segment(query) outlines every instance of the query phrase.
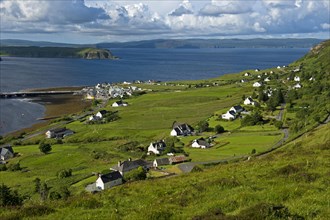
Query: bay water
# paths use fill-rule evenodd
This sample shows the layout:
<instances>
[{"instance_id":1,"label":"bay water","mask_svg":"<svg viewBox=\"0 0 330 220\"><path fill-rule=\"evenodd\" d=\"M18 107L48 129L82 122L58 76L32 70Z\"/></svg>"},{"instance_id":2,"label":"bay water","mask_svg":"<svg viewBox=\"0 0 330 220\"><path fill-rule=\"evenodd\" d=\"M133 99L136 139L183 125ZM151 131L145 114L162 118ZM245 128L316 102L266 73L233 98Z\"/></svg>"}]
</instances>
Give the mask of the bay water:
<instances>
[{"instance_id":1,"label":"bay water","mask_svg":"<svg viewBox=\"0 0 330 220\"><path fill-rule=\"evenodd\" d=\"M137 80L156 80L165 81L205 79L217 77L227 73L234 73L249 69L262 69L286 65L296 60L304 55L308 50L308 48L220 48L216 49L110 49L114 55L121 58L118 60L91 60L63 58L33 58L3 57L3 61L0 62L0 92L10 92L36 88L60 87L69 86L82 86L93 85L103 82L117 82ZM43 106L24 99L0 99L0 136L16 130L30 126L38 122L37 119L43 116L45 110Z\"/></svg>"}]
</instances>

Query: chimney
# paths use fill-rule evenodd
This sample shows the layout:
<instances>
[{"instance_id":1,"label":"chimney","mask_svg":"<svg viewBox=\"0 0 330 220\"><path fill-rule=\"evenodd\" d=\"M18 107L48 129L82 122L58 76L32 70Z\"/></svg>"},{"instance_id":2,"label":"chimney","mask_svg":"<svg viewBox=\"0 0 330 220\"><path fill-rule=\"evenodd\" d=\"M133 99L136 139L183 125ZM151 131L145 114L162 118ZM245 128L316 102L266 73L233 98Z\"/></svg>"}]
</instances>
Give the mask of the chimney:
<instances>
[{"instance_id":1,"label":"chimney","mask_svg":"<svg viewBox=\"0 0 330 220\"><path fill-rule=\"evenodd\" d=\"M118 167L121 166L121 161L118 161Z\"/></svg>"}]
</instances>

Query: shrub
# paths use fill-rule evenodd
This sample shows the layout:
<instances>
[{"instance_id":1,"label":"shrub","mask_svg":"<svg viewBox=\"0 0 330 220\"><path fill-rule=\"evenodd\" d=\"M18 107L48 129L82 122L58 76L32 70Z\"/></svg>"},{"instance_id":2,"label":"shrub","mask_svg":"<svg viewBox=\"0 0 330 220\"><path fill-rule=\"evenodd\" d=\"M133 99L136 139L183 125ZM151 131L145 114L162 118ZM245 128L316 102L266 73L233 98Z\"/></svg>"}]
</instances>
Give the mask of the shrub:
<instances>
[{"instance_id":1,"label":"shrub","mask_svg":"<svg viewBox=\"0 0 330 220\"><path fill-rule=\"evenodd\" d=\"M52 149L51 145L50 144L42 143L44 142L40 143L39 148L40 152L44 153L45 154L49 153Z\"/></svg>"},{"instance_id":2,"label":"shrub","mask_svg":"<svg viewBox=\"0 0 330 220\"><path fill-rule=\"evenodd\" d=\"M66 178L72 176L72 169L63 169L65 170L60 170L57 174L58 178L63 179L61 178Z\"/></svg>"},{"instance_id":3,"label":"shrub","mask_svg":"<svg viewBox=\"0 0 330 220\"><path fill-rule=\"evenodd\" d=\"M7 169L6 165L4 164L0 164L0 171L6 171Z\"/></svg>"},{"instance_id":4,"label":"shrub","mask_svg":"<svg viewBox=\"0 0 330 220\"><path fill-rule=\"evenodd\" d=\"M125 174L124 179L127 181L131 181L142 180L146 179L147 176L145 170L144 171L143 167L138 167L138 169L135 169L130 171L126 173Z\"/></svg>"},{"instance_id":5,"label":"shrub","mask_svg":"<svg viewBox=\"0 0 330 220\"><path fill-rule=\"evenodd\" d=\"M0 207L13 206L21 206L23 201L23 198L20 196L19 196L17 191L12 191L11 188L3 184L1 184L0 189Z\"/></svg>"},{"instance_id":6,"label":"shrub","mask_svg":"<svg viewBox=\"0 0 330 220\"><path fill-rule=\"evenodd\" d=\"M47 206L43 205L35 205L31 206L25 207L20 210L20 214L19 215L23 217L28 217L41 216L50 214L54 212L55 212L55 210Z\"/></svg>"},{"instance_id":7,"label":"shrub","mask_svg":"<svg viewBox=\"0 0 330 220\"><path fill-rule=\"evenodd\" d=\"M6 168L10 171L17 171L21 170L20 163L19 162L15 164L11 164Z\"/></svg>"},{"instance_id":8,"label":"shrub","mask_svg":"<svg viewBox=\"0 0 330 220\"><path fill-rule=\"evenodd\" d=\"M215 132L218 134L223 133L225 131L224 127L220 125L216 125L215 128Z\"/></svg>"}]
</instances>

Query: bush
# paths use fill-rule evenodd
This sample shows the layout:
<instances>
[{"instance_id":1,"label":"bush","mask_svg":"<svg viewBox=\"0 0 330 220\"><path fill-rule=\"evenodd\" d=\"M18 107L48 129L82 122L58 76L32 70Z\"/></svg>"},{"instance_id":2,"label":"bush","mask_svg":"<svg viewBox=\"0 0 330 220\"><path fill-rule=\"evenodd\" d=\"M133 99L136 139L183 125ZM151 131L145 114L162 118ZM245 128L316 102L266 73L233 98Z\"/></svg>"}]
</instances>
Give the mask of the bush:
<instances>
[{"instance_id":1,"label":"bush","mask_svg":"<svg viewBox=\"0 0 330 220\"><path fill-rule=\"evenodd\" d=\"M216 125L215 128L215 132L218 134L225 132L225 131L224 127L220 125Z\"/></svg>"},{"instance_id":2,"label":"bush","mask_svg":"<svg viewBox=\"0 0 330 220\"><path fill-rule=\"evenodd\" d=\"M44 142L40 143L39 148L40 152L44 153L45 154L49 153L52 149L51 145L50 144L42 143Z\"/></svg>"},{"instance_id":3,"label":"bush","mask_svg":"<svg viewBox=\"0 0 330 220\"><path fill-rule=\"evenodd\" d=\"M138 167L138 169L135 169L126 173L125 172L124 179L127 181L131 181L142 180L146 179L147 176L145 170L144 171L143 167Z\"/></svg>"},{"instance_id":4,"label":"bush","mask_svg":"<svg viewBox=\"0 0 330 220\"><path fill-rule=\"evenodd\" d=\"M283 126L283 122L281 121L275 121L274 124L275 127L279 129L281 129Z\"/></svg>"},{"instance_id":5,"label":"bush","mask_svg":"<svg viewBox=\"0 0 330 220\"><path fill-rule=\"evenodd\" d=\"M19 196L17 191L12 191L11 188L3 184L0 187L0 207L13 206L21 206L23 201L23 198L20 196Z\"/></svg>"},{"instance_id":6,"label":"bush","mask_svg":"<svg viewBox=\"0 0 330 220\"><path fill-rule=\"evenodd\" d=\"M51 213L55 212L55 210L47 206L43 205L35 205L31 206L25 207L20 210L20 214L19 215L23 217L29 217L40 216L47 215Z\"/></svg>"},{"instance_id":7,"label":"bush","mask_svg":"<svg viewBox=\"0 0 330 220\"><path fill-rule=\"evenodd\" d=\"M0 164L0 171L6 171L7 169L6 165L4 164Z\"/></svg>"},{"instance_id":8,"label":"bush","mask_svg":"<svg viewBox=\"0 0 330 220\"><path fill-rule=\"evenodd\" d=\"M6 168L10 171L20 171L21 169L19 161L18 163L14 164L11 164Z\"/></svg>"},{"instance_id":9,"label":"bush","mask_svg":"<svg viewBox=\"0 0 330 220\"><path fill-rule=\"evenodd\" d=\"M63 170L62 170L57 173L58 178L63 179L61 178L66 178L72 176L72 169L65 169Z\"/></svg>"},{"instance_id":10,"label":"bush","mask_svg":"<svg viewBox=\"0 0 330 220\"><path fill-rule=\"evenodd\" d=\"M263 122L264 122L262 117L260 113L258 112L256 112L251 115L246 115L241 121L241 125L244 126L253 126L259 124L263 124Z\"/></svg>"}]
</instances>

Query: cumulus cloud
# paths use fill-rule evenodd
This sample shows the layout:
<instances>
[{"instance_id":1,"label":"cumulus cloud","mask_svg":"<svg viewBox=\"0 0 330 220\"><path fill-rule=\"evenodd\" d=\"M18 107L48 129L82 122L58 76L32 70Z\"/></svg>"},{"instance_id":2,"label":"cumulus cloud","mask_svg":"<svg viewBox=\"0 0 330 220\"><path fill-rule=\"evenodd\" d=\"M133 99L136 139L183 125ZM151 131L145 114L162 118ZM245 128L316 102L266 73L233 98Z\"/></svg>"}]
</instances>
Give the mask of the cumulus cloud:
<instances>
[{"instance_id":1,"label":"cumulus cloud","mask_svg":"<svg viewBox=\"0 0 330 220\"><path fill-rule=\"evenodd\" d=\"M192 5L189 0L184 0L179 6L179 7L169 13L169 16L181 16L187 14L193 14L193 9Z\"/></svg>"},{"instance_id":2,"label":"cumulus cloud","mask_svg":"<svg viewBox=\"0 0 330 220\"><path fill-rule=\"evenodd\" d=\"M276 34L281 35L305 33L309 34L329 31L330 22L329 13L329 1L325 0L314 1L310 0L238 0L232 1L224 0L192 1L186 0L175 0L167 1L145 0L137 1L129 0L125 1L115 0L108 1L100 0L69 0L61 1L39 0L0 0L1 32L3 37L8 33L15 33L19 34L30 33L64 33L68 35L72 33L97 37L103 40L116 38L120 40L149 38L184 37L214 36L255 35L265 34L268 36Z\"/></svg>"}]
</instances>

